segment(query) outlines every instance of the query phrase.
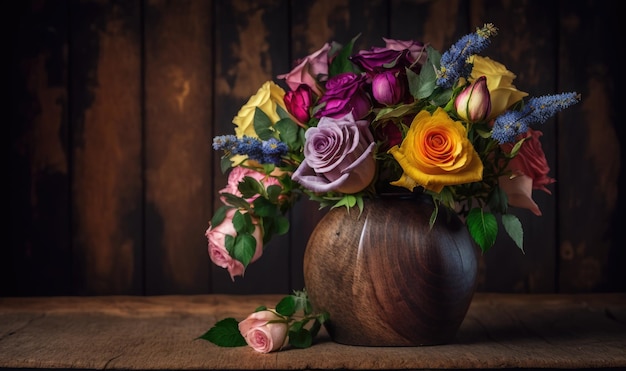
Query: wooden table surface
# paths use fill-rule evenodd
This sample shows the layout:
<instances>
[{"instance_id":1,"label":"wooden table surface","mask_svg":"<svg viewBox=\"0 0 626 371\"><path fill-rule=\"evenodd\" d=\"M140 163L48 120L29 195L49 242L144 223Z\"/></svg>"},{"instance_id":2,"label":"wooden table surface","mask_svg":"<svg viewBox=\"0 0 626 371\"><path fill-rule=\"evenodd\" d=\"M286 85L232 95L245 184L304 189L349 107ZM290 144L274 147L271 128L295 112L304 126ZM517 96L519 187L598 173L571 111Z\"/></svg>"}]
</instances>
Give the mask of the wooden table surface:
<instances>
[{"instance_id":1,"label":"wooden table surface","mask_svg":"<svg viewBox=\"0 0 626 371\"><path fill-rule=\"evenodd\" d=\"M0 298L0 368L82 369L167 370L214 369L233 370L286 369L453 369L626 368L626 293L570 295L537 295L477 293L453 344L424 347L363 347L342 345L332 342L325 332L318 336L316 344L309 349L290 349L268 354L260 354L248 347L221 348L203 340L195 340L218 320L227 317L242 319L259 305L273 306L283 295L234 296L230 295L162 296L41 297L35 298Z\"/></svg>"}]
</instances>

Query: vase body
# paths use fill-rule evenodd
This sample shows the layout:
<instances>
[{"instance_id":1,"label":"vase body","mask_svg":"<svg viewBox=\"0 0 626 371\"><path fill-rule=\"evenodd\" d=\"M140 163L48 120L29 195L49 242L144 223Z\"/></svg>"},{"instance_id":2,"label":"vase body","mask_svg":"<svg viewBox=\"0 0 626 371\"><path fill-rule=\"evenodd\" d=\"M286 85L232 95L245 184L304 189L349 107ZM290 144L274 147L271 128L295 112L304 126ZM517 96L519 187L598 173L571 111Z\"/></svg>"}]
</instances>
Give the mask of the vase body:
<instances>
[{"instance_id":1,"label":"vase body","mask_svg":"<svg viewBox=\"0 0 626 371\"><path fill-rule=\"evenodd\" d=\"M467 312L476 287L477 269L477 251L465 226L455 213L440 209L432 230L428 224L434 208L430 198L417 197L413 198L385 198L365 200L364 212L359 216L358 208L348 211L343 207L330 210L320 221L312 233L307 245L304 258L304 276L306 289L312 304L318 310L327 310L331 316L325 327L334 341L342 344L370 346L415 346L451 343Z\"/></svg>"}]
</instances>

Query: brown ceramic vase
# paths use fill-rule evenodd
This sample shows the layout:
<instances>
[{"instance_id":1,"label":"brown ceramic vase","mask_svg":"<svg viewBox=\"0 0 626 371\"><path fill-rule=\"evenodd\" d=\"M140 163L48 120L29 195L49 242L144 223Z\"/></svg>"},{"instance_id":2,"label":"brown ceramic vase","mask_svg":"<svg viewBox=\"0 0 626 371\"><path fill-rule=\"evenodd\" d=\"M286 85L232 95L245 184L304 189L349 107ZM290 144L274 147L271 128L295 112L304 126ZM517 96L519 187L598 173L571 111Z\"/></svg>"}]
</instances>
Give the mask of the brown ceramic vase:
<instances>
[{"instance_id":1,"label":"brown ceramic vase","mask_svg":"<svg viewBox=\"0 0 626 371\"><path fill-rule=\"evenodd\" d=\"M477 251L466 228L455 213L440 209L434 227L430 229L429 222L433 209L432 200L424 197L401 198L387 197L378 199L367 199L361 216L356 209L335 208L329 211L316 226L307 245L304 258L304 271L305 285L310 299L315 309L328 311L331 317L325 326L334 341L343 344L369 346L414 346L443 344L452 342L467 312L475 290L477 273Z\"/></svg>"}]
</instances>

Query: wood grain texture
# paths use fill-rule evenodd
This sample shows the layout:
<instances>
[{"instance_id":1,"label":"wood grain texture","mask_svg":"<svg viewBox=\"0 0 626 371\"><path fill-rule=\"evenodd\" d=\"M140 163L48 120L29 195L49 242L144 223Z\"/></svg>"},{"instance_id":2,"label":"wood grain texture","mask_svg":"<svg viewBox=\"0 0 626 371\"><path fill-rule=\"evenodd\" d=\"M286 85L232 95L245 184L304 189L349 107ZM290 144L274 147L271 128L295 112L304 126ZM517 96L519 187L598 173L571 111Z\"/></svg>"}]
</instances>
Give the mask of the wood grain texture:
<instances>
[{"instance_id":1,"label":"wood grain texture","mask_svg":"<svg viewBox=\"0 0 626 371\"><path fill-rule=\"evenodd\" d=\"M576 109L564 112L559 118L559 157L561 161L558 169L560 210L558 258L560 270L557 278L562 292L579 292L617 290L626 291L626 271L623 267L626 256L623 212L626 208L626 173L624 169L626 162L626 131L620 117L625 94L614 79L621 74L621 66L611 55L615 47L606 35L623 35L616 5L612 3L592 4L581 0L561 5L561 29L559 61L562 67L558 71L559 89L577 90L583 98ZM594 45L594 55L577 55L578 46L586 43Z\"/></svg>"},{"instance_id":2,"label":"wood grain texture","mask_svg":"<svg viewBox=\"0 0 626 371\"><path fill-rule=\"evenodd\" d=\"M72 2L74 11L83 16L71 18L70 44L76 46L70 50L69 56L72 69L70 80L70 121L72 128L72 228L73 232L74 292L79 294L142 293L141 271L143 242L142 227L143 200L142 193L142 151L140 1L111 2L105 1Z\"/></svg>"},{"instance_id":3,"label":"wood grain texture","mask_svg":"<svg viewBox=\"0 0 626 371\"><path fill-rule=\"evenodd\" d=\"M421 197L408 199L392 197L366 200L362 215L339 208L330 210L318 224L310 237L304 257L304 275L307 291L314 307L331 315L326 327L334 341L350 345L385 346L429 345L451 342L464 317L474 294L477 274L477 251L467 230L456 215L441 209L432 230L429 223L434 207L428 199Z\"/></svg>"},{"instance_id":4,"label":"wood grain texture","mask_svg":"<svg viewBox=\"0 0 626 371\"><path fill-rule=\"evenodd\" d=\"M626 291L626 236L619 213L626 208L626 150L626 126L619 124L624 91L620 87L615 41L623 36L615 2L592 3L582 0L561 2L492 0L351 0L175 1L26 0L4 4L2 13L8 50L6 104L9 133L4 136L8 154L8 243L0 251L0 296L174 293L286 293L303 287L303 257L308 237L323 214L314 202L303 200L290 214L292 231L268 245L264 258L250 266L245 278L233 283L226 272L210 263L203 234L218 202L216 190L224 187L226 176L220 172L219 155L209 147L213 136L233 132L232 117L262 83L290 70L294 61L320 48L327 41L347 42L360 32L357 48L383 45L381 37L423 40L442 50L484 22L494 22L501 30L485 53L501 61L518 75L515 86L534 95L579 90L583 100L544 125L542 143L557 182L549 187L553 195L536 192L534 196L544 214L540 219L523 210L513 211L524 221L526 253L522 254L502 233L494 250L479 258L478 290L521 293Z\"/></svg>"},{"instance_id":5,"label":"wood grain texture","mask_svg":"<svg viewBox=\"0 0 626 371\"><path fill-rule=\"evenodd\" d=\"M251 2L245 0L215 1L215 33L218 47L216 48L214 114L211 124L214 135L234 134L235 125L231 122L240 109L257 91L267 80L275 80L277 75L288 72L292 63L288 56L289 33L288 26L288 1L267 0ZM263 258L246 268L245 278L237 277L234 283L225 269L211 265L211 290L215 293L236 293L241 294L264 293L290 293L289 236L283 234L264 246ZM222 174L219 165L221 153L215 153L213 164L213 190L221 190L227 183L227 174ZM212 193L215 210L221 205L217 191Z\"/></svg>"},{"instance_id":6,"label":"wood grain texture","mask_svg":"<svg viewBox=\"0 0 626 371\"><path fill-rule=\"evenodd\" d=\"M212 2L193 1L175 2L150 1L145 4L145 97L144 143L145 147L145 183L146 197L145 224L146 294L188 293L209 292L209 263L207 251L201 247L206 244L204 232L212 215L212 205L214 190L211 186L211 169L214 153L210 145L213 95L213 27L211 14L213 9Z\"/></svg>"},{"instance_id":7,"label":"wood grain texture","mask_svg":"<svg viewBox=\"0 0 626 371\"><path fill-rule=\"evenodd\" d=\"M530 97L560 93L557 89L555 71L558 65L556 53L558 32L558 20L557 3L523 2L513 2L487 0L472 3L471 31L487 22L493 22L499 29L499 34L492 39L492 43L482 54L490 57L502 63L517 76L513 83L520 90L528 93ZM484 255L479 290L489 291L530 292L552 292L556 290L554 277L557 273L556 258L557 239L553 232L557 227L557 185L551 184L547 187L553 194L535 190L532 196L543 214L539 218L526 209L514 208L508 209L522 221L524 232L524 252L520 251L504 231L503 224L499 224L500 232L494 248ZM541 143L551 170L549 175L557 180L557 184L570 180L558 178L557 173L560 163L556 155L557 151L556 120L553 118L539 127L533 127L542 131Z\"/></svg>"},{"instance_id":8,"label":"wood grain texture","mask_svg":"<svg viewBox=\"0 0 626 371\"><path fill-rule=\"evenodd\" d=\"M342 345L331 341L323 331L311 348L297 350L289 349L267 355L257 353L248 347L222 348L196 338L221 318L232 317L240 320L261 304L272 306L281 298L277 295L249 296L215 295L140 297L117 296L96 297L0 298L0 368L156 370L244 370L275 370L298 369L306 370L361 369L367 370L474 369L618 369L626 367L626 330L626 294L552 295L494 294L477 293L453 343L447 345L424 347L367 347Z\"/></svg>"},{"instance_id":9,"label":"wood grain texture","mask_svg":"<svg viewBox=\"0 0 626 371\"><path fill-rule=\"evenodd\" d=\"M71 293L70 211L69 207L70 169L67 108L68 91L67 86L68 63L67 1L24 1L19 3L8 5L3 14L3 24L7 25L6 64L7 88L5 96L7 110L5 117L5 152L8 156L4 177L9 189L6 199L8 224L6 238L0 253L0 295L62 295Z\"/></svg>"}]
</instances>

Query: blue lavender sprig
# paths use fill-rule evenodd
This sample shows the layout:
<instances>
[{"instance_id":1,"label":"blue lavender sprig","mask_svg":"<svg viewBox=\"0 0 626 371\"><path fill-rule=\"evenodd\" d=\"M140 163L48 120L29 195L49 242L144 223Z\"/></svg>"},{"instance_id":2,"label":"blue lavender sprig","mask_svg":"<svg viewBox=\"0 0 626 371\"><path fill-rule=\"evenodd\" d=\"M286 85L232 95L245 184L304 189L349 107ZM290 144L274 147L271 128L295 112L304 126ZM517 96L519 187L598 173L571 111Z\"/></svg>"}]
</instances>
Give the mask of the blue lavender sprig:
<instances>
[{"instance_id":1,"label":"blue lavender sprig","mask_svg":"<svg viewBox=\"0 0 626 371\"><path fill-rule=\"evenodd\" d=\"M440 60L440 68L437 72L437 85L445 89L451 88L458 79L462 77L466 78L471 74L472 67L468 60L471 55L477 54L484 50L490 43L490 37L497 35L497 29L493 24L489 23L480 28L477 28L476 32L464 36L451 46L442 56Z\"/></svg>"},{"instance_id":2,"label":"blue lavender sprig","mask_svg":"<svg viewBox=\"0 0 626 371\"><path fill-rule=\"evenodd\" d=\"M249 159L257 161L261 163L269 163L279 166L283 156L287 155L288 147L285 143L274 138L264 141L254 137L246 136L238 138L234 135L224 135L213 138L213 150L221 150L230 155L246 155Z\"/></svg>"},{"instance_id":3,"label":"blue lavender sprig","mask_svg":"<svg viewBox=\"0 0 626 371\"><path fill-rule=\"evenodd\" d=\"M521 111L508 111L497 117L492 130L491 137L496 140L501 144L508 142L514 142L517 136L526 132L531 124L542 124L557 113L570 106L576 103L580 100L580 95L575 92L568 93L564 93L531 98Z\"/></svg>"}]
</instances>

